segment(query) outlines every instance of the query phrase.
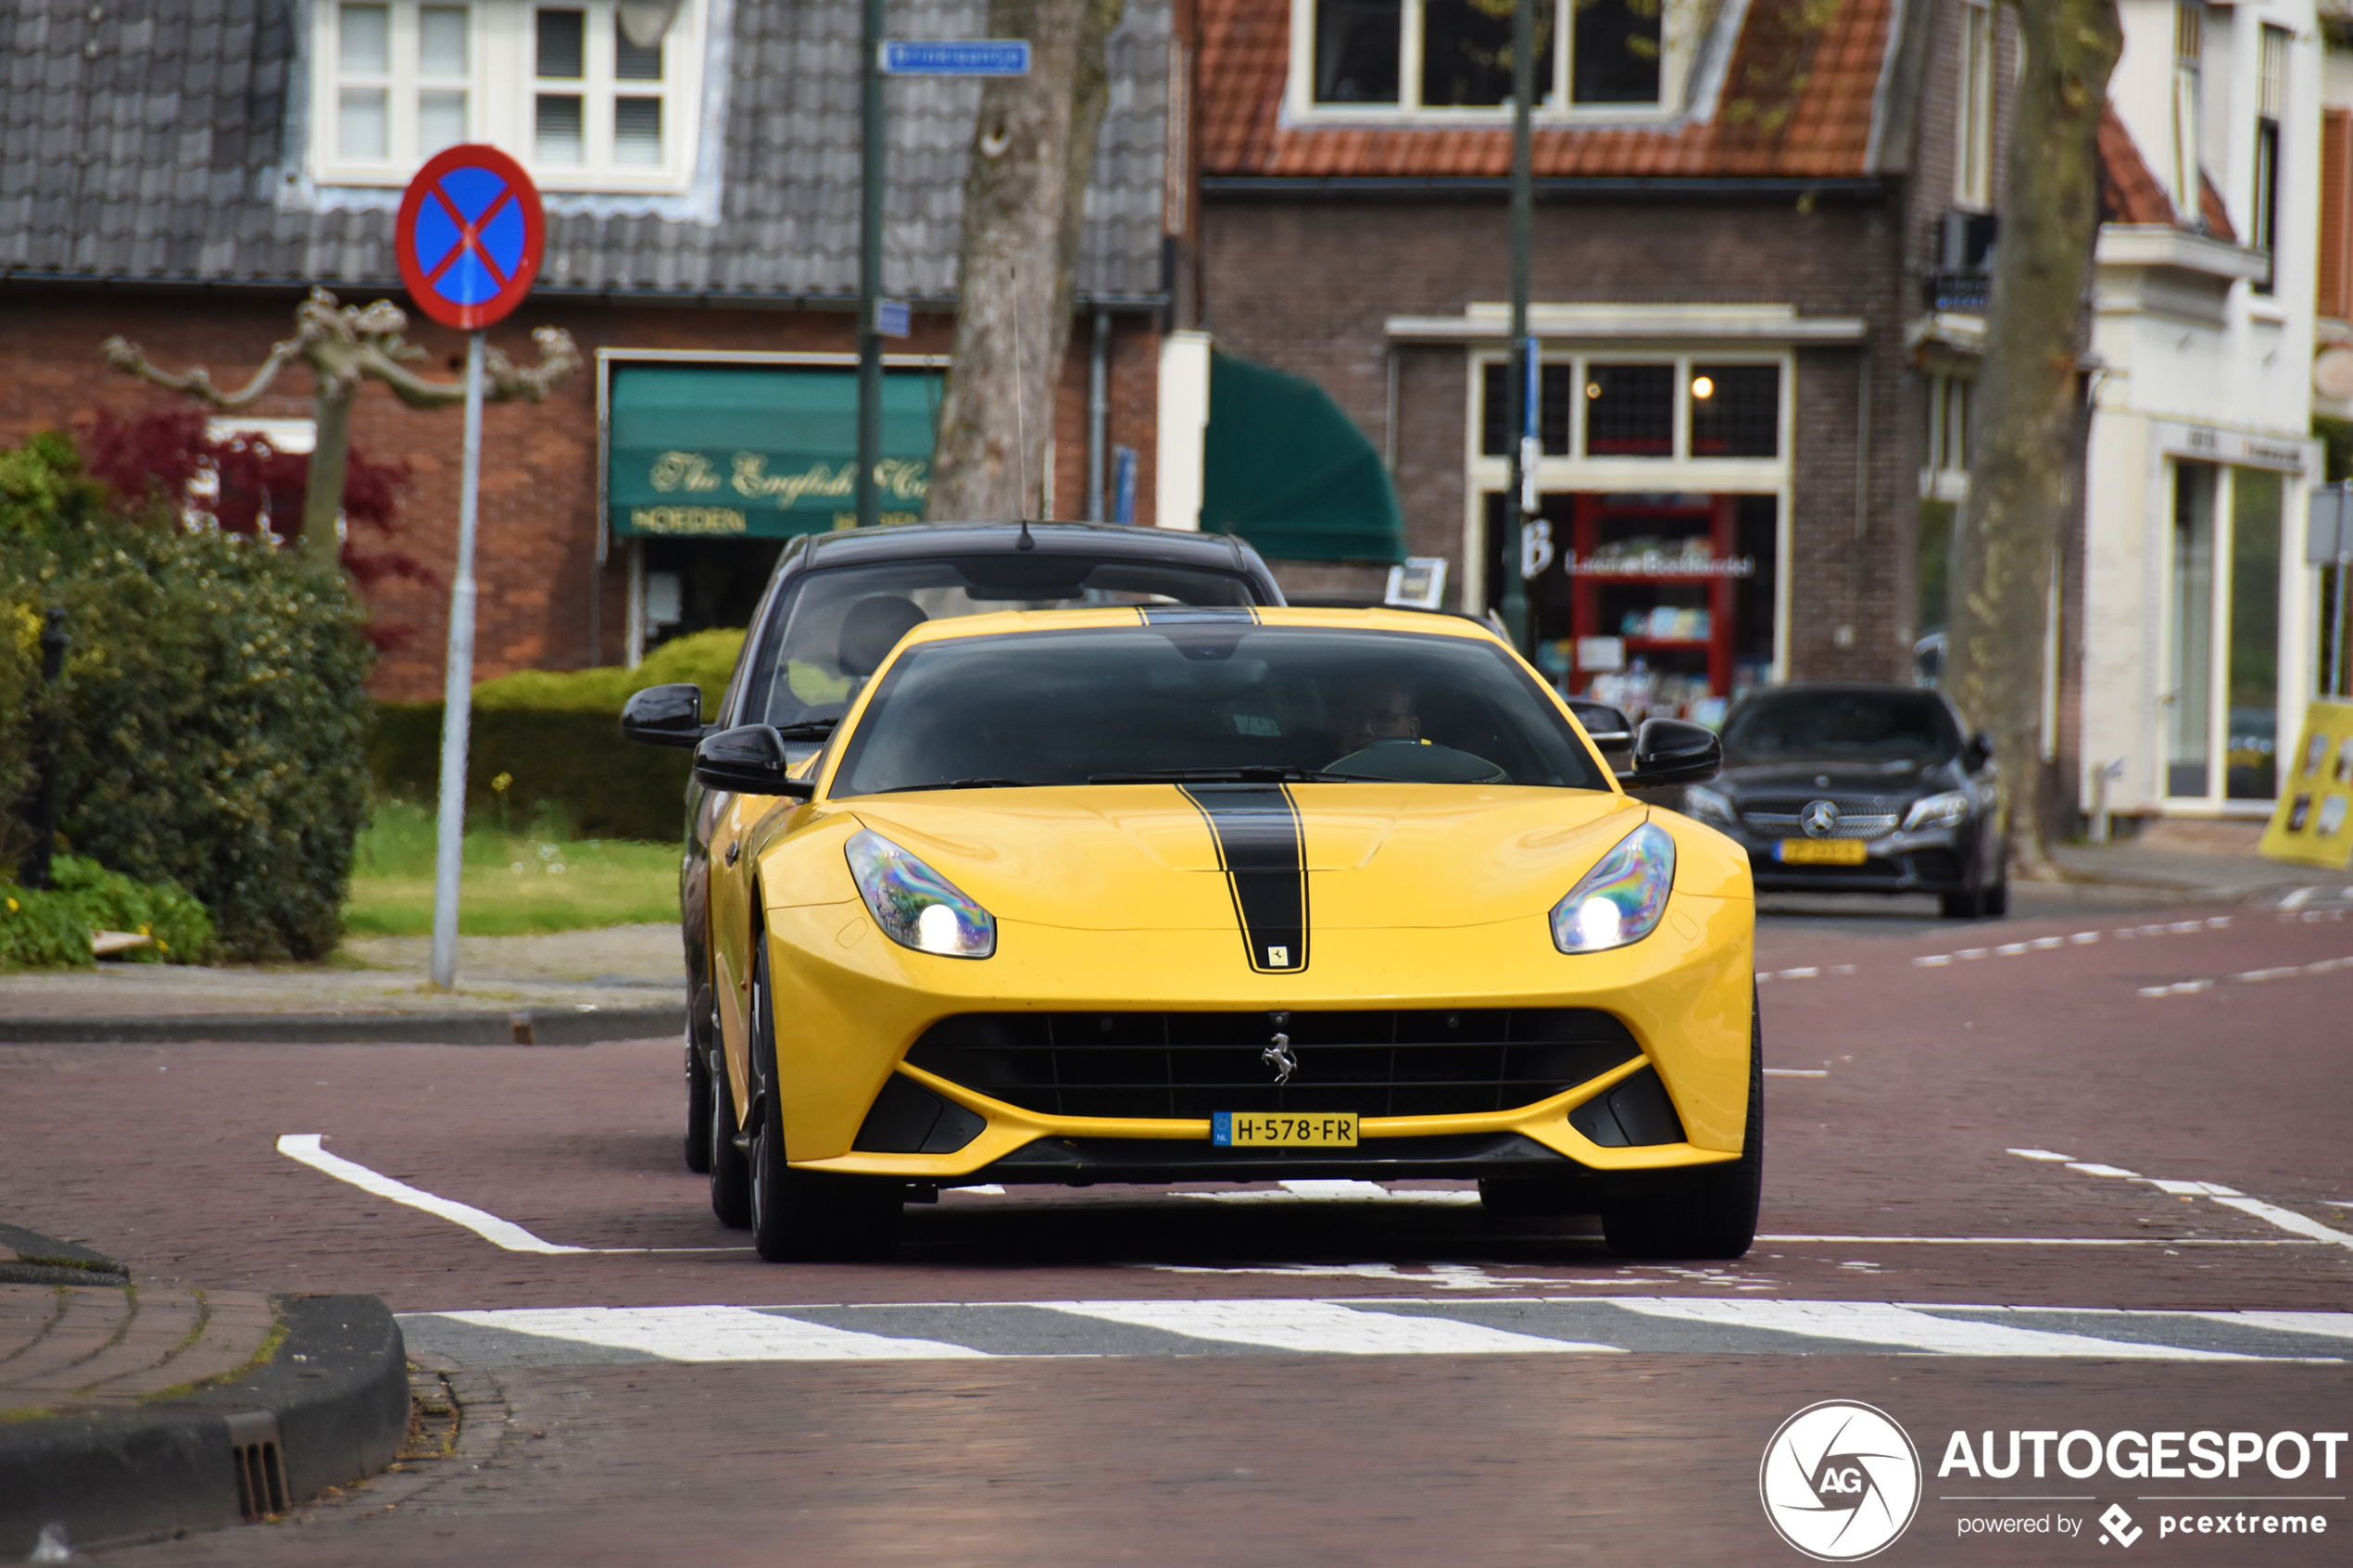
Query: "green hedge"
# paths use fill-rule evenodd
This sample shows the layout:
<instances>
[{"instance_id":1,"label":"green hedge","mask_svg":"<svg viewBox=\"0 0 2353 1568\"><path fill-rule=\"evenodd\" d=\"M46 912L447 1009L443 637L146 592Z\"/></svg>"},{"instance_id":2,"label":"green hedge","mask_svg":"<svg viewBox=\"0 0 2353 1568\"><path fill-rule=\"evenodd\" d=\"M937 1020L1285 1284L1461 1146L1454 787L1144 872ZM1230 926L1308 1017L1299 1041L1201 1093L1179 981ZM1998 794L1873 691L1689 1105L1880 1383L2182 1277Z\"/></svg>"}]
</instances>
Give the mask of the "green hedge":
<instances>
[{"instance_id":1,"label":"green hedge","mask_svg":"<svg viewBox=\"0 0 2353 1568\"><path fill-rule=\"evenodd\" d=\"M0 967L90 967L94 963L90 938L97 929L153 935L154 945L126 950L120 957L131 961L198 963L209 956L213 944L213 922L202 905L177 886L140 883L106 870L87 858L59 855L52 859L52 889L40 892L0 882Z\"/></svg>"},{"instance_id":2,"label":"green hedge","mask_svg":"<svg viewBox=\"0 0 2353 1568\"><path fill-rule=\"evenodd\" d=\"M140 883L177 884L211 910L222 956L242 960L319 958L333 947L355 836L366 812L364 684L372 661L360 607L343 581L307 573L296 555L258 539L182 527L177 507L162 499L128 513L82 472L71 442L52 433L0 453L0 623L21 646L26 622L52 605L67 608L71 642L62 682L0 709L0 728L29 725L35 702L59 705L60 833L66 847ZM0 796L0 817L18 812L19 796ZM0 747L0 775L7 772L14 742Z\"/></svg>"},{"instance_id":3,"label":"green hedge","mask_svg":"<svg viewBox=\"0 0 2353 1568\"><path fill-rule=\"evenodd\" d=\"M629 696L649 685L692 681L703 687L705 713L715 712L743 639L742 631L719 629L665 644L635 670L602 668L572 672L523 671L475 686L468 747L467 813L472 824L548 821L566 835L673 842L683 834L683 794L692 768L689 751L628 743L618 735L619 713ZM443 704L380 704L368 746L369 767L381 793L429 805L437 799ZM503 791L493 787L503 775L510 782Z\"/></svg>"}]
</instances>

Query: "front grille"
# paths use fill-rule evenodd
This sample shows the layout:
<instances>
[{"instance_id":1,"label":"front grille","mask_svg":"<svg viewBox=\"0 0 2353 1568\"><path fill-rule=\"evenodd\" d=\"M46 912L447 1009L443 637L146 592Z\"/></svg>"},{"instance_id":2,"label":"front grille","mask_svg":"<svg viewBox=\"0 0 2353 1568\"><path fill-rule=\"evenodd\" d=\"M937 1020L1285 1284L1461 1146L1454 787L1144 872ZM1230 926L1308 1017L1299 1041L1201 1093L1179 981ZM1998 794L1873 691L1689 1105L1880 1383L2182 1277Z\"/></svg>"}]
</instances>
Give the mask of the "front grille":
<instances>
[{"instance_id":1,"label":"front grille","mask_svg":"<svg viewBox=\"0 0 2353 1568\"><path fill-rule=\"evenodd\" d=\"M1046 1114L1106 1118L1204 1118L1216 1111L1353 1111L1365 1117L1477 1114L1516 1109L1583 1083L1640 1054L1625 1025L1607 1012L1585 1009L1439 1010L1291 1012L1282 1026L1298 1064L1286 1085L1274 1083L1279 1065L1264 1057L1278 1029L1268 1012L1084 1012L965 1014L935 1023L907 1054L908 1063L1007 1103Z\"/></svg>"},{"instance_id":2,"label":"front grille","mask_svg":"<svg viewBox=\"0 0 2353 1568\"><path fill-rule=\"evenodd\" d=\"M1826 837L1836 839L1873 839L1895 832L1906 802L1881 797L1816 794L1804 796L1755 797L1741 802L1742 819L1753 833L1770 837L1804 837L1803 814L1807 805L1826 799L1839 810L1840 822Z\"/></svg>"}]
</instances>

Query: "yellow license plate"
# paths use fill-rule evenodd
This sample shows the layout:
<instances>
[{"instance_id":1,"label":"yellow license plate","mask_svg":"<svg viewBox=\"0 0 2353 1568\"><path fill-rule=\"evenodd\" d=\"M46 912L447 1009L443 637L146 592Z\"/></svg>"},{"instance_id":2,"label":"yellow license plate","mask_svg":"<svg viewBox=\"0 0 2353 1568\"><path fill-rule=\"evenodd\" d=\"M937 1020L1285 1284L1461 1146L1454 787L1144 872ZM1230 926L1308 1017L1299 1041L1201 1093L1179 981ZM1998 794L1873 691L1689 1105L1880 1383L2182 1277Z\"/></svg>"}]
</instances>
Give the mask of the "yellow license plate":
<instances>
[{"instance_id":1,"label":"yellow license plate","mask_svg":"<svg viewBox=\"0 0 2353 1568\"><path fill-rule=\"evenodd\" d=\"M1274 1113L1220 1112L1213 1113L1213 1144L1223 1147L1355 1147L1358 1143L1358 1115L1354 1113Z\"/></svg>"},{"instance_id":2,"label":"yellow license plate","mask_svg":"<svg viewBox=\"0 0 2353 1568\"><path fill-rule=\"evenodd\" d=\"M1867 845L1862 840L1808 839L1783 839L1776 844L1776 859L1786 864L1859 865L1867 860Z\"/></svg>"}]
</instances>

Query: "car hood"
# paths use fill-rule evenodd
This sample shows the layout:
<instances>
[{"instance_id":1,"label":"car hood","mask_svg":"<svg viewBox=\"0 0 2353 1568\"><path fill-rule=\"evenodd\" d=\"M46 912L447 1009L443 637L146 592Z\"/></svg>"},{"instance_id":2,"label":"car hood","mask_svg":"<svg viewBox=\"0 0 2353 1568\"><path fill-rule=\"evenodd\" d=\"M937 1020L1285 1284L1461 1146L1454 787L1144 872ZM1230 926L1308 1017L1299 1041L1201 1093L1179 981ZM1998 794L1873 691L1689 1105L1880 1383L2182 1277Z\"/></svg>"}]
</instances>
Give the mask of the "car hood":
<instances>
[{"instance_id":1,"label":"car hood","mask_svg":"<svg viewBox=\"0 0 2353 1568\"><path fill-rule=\"evenodd\" d=\"M1316 927L1455 928L1545 913L1604 853L1646 819L1646 807L1616 794L1533 787L1353 784L1292 785L1252 793L1259 804L1291 804ZM1156 784L929 793L919 797L841 801L842 811L919 856L1002 920L1096 930L1221 929L1232 926L1236 909L1210 816L1185 790Z\"/></svg>"},{"instance_id":2,"label":"car hood","mask_svg":"<svg viewBox=\"0 0 2353 1568\"><path fill-rule=\"evenodd\" d=\"M1743 797L1760 795L1861 795L1899 797L1956 787L1965 781L1952 761L1866 763L1850 759L1743 763L1733 759L1724 768L1715 787Z\"/></svg>"}]
</instances>

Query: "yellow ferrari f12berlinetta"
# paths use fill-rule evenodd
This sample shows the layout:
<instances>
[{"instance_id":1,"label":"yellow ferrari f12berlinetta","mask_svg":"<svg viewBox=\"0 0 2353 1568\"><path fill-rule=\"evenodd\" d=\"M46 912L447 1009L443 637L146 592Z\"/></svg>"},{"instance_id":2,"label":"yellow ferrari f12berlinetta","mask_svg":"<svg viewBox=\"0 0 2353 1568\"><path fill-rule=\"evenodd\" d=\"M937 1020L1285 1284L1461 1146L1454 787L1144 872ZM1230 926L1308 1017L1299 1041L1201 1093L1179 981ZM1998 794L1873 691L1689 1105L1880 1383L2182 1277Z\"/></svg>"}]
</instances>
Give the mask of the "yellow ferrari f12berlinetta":
<instances>
[{"instance_id":1,"label":"yellow ferrari f12berlinetta","mask_svg":"<svg viewBox=\"0 0 2353 1568\"><path fill-rule=\"evenodd\" d=\"M1721 759L1711 733L1665 719L1643 724L1622 782L1536 672L1479 623L1402 610L1149 606L991 614L917 624L849 700L814 759L765 724L711 733L696 748L696 777L716 792L709 933L718 1010L711 1160L714 1208L772 1259L869 1255L893 1239L903 1203L957 1185L1474 1179L1490 1207L1522 1213L1598 1213L1612 1249L1636 1256L1737 1257L1755 1235L1763 1132L1748 857L1714 830L1630 797L1623 788L1705 779Z\"/></svg>"}]
</instances>

